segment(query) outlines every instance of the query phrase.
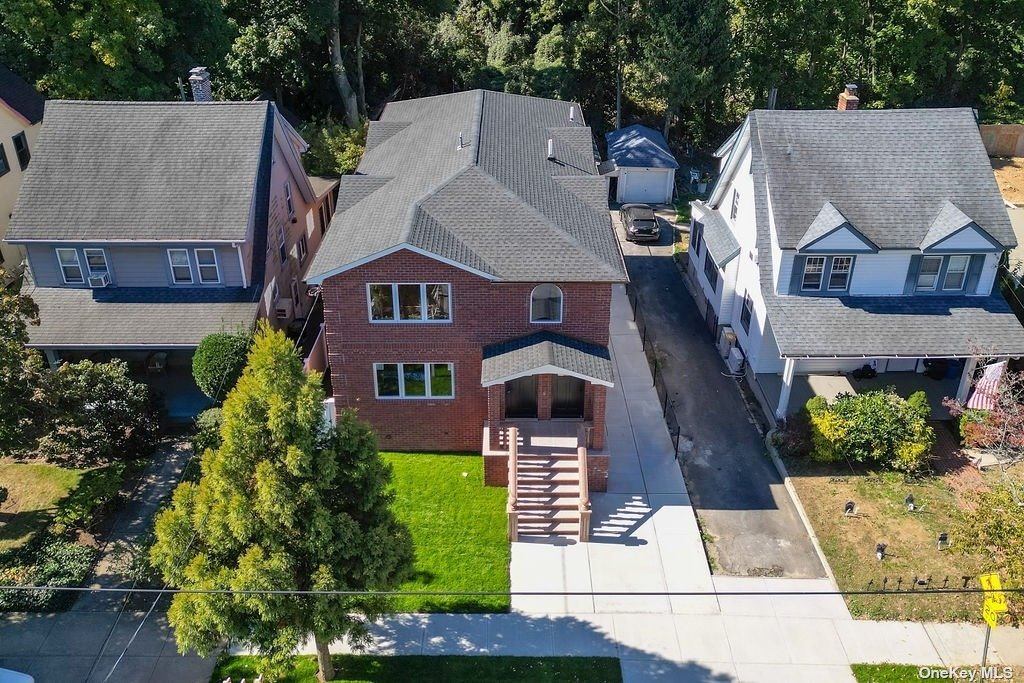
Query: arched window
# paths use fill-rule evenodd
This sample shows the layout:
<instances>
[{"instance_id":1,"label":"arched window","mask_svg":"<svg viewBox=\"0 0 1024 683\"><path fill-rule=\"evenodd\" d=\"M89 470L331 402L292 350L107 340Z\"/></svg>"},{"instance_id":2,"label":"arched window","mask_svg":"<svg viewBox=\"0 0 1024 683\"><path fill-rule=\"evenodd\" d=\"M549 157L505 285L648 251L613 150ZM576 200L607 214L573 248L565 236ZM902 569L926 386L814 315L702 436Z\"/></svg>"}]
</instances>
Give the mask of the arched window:
<instances>
[{"instance_id":1,"label":"arched window","mask_svg":"<svg viewBox=\"0 0 1024 683\"><path fill-rule=\"evenodd\" d=\"M563 295L560 288L552 284L542 284L533 289L531 297L531 316L530 321L534 323L560 323L562 319L562 307Z\"/></svg>"}]
</instances>

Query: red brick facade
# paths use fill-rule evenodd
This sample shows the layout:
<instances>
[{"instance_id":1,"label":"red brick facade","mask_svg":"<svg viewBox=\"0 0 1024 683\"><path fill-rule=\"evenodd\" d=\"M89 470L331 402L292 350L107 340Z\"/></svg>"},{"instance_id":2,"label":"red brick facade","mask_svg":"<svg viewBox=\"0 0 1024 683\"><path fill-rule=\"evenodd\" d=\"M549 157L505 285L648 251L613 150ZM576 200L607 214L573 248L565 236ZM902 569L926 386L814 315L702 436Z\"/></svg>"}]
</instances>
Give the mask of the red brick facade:
<instances>
[{"instance_id":1,"label":"red brick facade","mask_svg":"<svg viewBox=\"0 0 1024 683\"><path fill-rule=\"evenodd\" d=\"M608 345L611 287L608 283L556 283L563 291L562 324L530 324L530 296L536 283L498 283L405 249L324 280L322 291L331 379L338 409L353 408L376 428L381 449L421 451L481 451L483 423L503 417L503 386L482 387L480 381L482 350L487 345L547 330L595 344ZM448 283L451 287L451 323L369 323L367 283ZM375 399L373 364L385 362L450 362L454 364L454 399ZM605 387L588 385L586 407L603 439ZM547 412L550 417L550 376L539 376L538 388L548 388Z\"/></svg>"}]
</instances>

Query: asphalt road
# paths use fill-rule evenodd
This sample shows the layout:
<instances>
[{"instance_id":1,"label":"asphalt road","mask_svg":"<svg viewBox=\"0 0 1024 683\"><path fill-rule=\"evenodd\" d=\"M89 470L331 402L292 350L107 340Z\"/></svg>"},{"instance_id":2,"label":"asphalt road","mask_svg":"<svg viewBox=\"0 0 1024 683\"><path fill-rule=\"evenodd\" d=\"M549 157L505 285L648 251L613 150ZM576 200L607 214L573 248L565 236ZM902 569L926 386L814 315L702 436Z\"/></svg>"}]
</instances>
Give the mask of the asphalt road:
<instances>
[{"instance_id":1,"label":"asphalt road","mask_svg":"<svg viewBox=\"0 0 1024 683\"><path fill-rule=\"evenodd\" d=\"M825 572L790 497L765 450L764 443L734 380L723 375L725 366L671 256L671 226L663 222L659 244L635 244L627 242L613 212L629 275L639 295L647 323L664 358L663 373L684 438L682 469L691 500L704 529L714 538L711 550L715 573L746 576L825 577Z\"/></svg>"}]
</instances>

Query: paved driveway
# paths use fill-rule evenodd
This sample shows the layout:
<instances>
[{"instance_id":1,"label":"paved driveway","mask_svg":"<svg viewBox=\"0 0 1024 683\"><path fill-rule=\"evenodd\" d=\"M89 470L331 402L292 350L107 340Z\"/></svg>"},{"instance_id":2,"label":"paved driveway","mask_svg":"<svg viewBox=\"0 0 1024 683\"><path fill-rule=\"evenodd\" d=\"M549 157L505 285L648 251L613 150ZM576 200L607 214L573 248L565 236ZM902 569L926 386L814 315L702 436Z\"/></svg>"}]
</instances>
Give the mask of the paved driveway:
<instances>
[{"instance_id":1,"label":"paved driveway","mask_svg":"<svg viewBox=\"0 0 1024 683\"><path fill-rule=\"evenodd\" d=\"M718 573L747 576L824 577L825 572L779 475L766 454L760 434L751 418L733 379L723 376L725 366L672 258L671 232L663 222L662 240L656 245L626 243L616 212L612 214L622 244L628 273L642 300L644 316L664 358L664 376L683 434L692 440L692 449L683 454L683 472L691 500L706 531L714 537L713 549Z\"/></svg>"}]
</instances>

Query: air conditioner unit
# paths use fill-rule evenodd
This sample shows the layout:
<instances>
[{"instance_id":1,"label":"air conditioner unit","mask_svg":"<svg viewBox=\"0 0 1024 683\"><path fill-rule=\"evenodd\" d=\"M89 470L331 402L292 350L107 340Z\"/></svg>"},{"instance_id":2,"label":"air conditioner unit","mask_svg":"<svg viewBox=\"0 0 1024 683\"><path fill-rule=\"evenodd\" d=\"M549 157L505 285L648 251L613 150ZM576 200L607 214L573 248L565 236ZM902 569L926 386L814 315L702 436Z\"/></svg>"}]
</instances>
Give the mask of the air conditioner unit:
<instances>
[{"instance_id":1,"label":"air conditioner unit","mask_svg":"<svg viewBox=\"0 0 1024 683\"><path fill-rule=\"evenodd\" d=\"M733 347L730 351L727 357L727 364L731 374L739 374L742 372L744 363L744 353L737 347Z\"/></svg>"},{"instance_id":2,"label":"air conditioner unit","mask_svg":"<svg viewBox=\"0 0 1024 683\"><path fill-rule=\"evenodd\" d=\"M108 272L88 276L88 282L90 288L103 288L111 284L111 280Z\"/></svg>"},{"instance_id":3,"label":"air conditioner unit","mask_svg":"<svg viewBox=\"0 0 1024 683\"><path fill-rule=\"evenodd\" d=\"M720 354L723 358L727 358L731 349L735 346L737 338L732 326L723 326L718 342L718 349Z\"/></svg>"},{"instance_id":4,"label":"air conditioner unit","mask_svg":"<svg viewBox=\"0 0 1024 683\"><path fill-rule=\"evenodd\" d=\"M293 316L293 301L290 299L280 299L275 306L275 317L279 320L290 320Z\"/></svg>"}]
</instances>

